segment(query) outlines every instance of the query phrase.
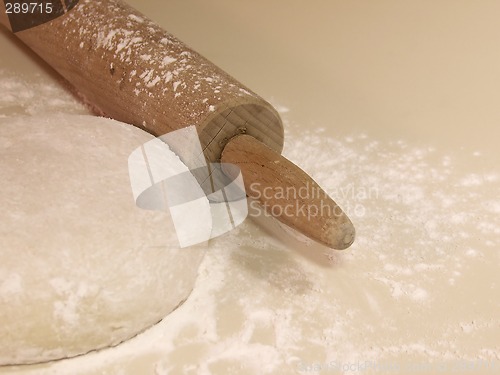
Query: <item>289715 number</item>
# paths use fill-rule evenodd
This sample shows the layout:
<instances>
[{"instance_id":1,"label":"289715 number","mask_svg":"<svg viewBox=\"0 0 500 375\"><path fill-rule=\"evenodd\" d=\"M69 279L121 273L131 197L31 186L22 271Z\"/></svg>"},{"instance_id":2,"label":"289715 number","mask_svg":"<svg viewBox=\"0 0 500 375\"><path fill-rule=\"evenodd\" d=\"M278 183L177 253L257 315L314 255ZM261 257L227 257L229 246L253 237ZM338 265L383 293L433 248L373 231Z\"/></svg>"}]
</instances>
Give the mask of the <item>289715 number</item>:
<instances>
[{"instance_id":1,"label":"289715 number","mask_svg":"<svg viewBox=\"0 0 500 375\"><path fill-rule=\"evenodd\" d=\"M46 14L51 14L53 11L53 5L49 2L45 3L29 2L31 3L24 2L22 3L6 3L6 13L9 14L41 14L45 13Z\"/></svg>"}]
</instances>

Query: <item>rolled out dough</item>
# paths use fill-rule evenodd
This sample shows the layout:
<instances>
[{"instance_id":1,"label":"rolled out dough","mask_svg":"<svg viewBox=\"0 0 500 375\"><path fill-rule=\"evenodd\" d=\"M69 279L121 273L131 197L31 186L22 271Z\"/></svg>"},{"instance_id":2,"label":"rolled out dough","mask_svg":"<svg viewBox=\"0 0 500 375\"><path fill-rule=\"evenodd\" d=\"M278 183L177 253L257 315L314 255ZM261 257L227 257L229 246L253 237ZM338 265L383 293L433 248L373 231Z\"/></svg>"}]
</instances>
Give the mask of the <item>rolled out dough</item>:
<instances>
[{"instance_id":1,"label":"rolled out dough","mask_svg":"<svg viewBox=\"0 0 500 375\"><path fill-rule=\"evenodd\" d=\"M203 246L179 248L170 216L165 212L143 210L137 207L132 196L126 160L133 150L154 137L136 128L112 120L88 116L61 115L41 118L32 117L3 119L0 125L0 365L34 363L74 356L96 349L113 346L135 335L159 321L186 299L193 287L204 252ZM169 160L182 170L188 170L172 152Z\"/></svg>"}]
</instances>

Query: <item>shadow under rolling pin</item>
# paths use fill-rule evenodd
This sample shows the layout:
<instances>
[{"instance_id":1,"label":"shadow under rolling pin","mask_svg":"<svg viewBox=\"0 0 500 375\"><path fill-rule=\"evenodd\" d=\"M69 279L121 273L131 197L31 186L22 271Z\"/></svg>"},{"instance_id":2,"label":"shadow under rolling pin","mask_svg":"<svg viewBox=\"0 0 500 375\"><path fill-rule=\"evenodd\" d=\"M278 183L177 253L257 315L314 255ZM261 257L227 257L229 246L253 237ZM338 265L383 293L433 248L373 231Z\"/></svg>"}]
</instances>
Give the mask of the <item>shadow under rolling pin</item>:
<instances>
[{"instance_id":1,"label":"shadow under rolling pin","mask_svg":"<svg viewBox=\"0 0 500 375\"><path fill-rule=\"evenodd\" d=\"M338 205L305 172L281 155L284 139L283 126L277 111L266 101L133 8L120 0L83 1L73 0L55 0L28 12L15 12L8 2L0 2L0 22L10 30L76 88L78 92L105 114L117 120L135 125L157 136L192 125L196 126L205 157L210 162L232 163L240 167L248 195L258 200L271 215L310 238L334 249L345 249L351 245L355 236L354 226ZM270 196L263 191L302 191L306 189L314 193L309 196L295 194ZM181 155L183 145L179 144L174 151ZM305 206L306 211L293 210Z\"/></svg>"}]
</instances>

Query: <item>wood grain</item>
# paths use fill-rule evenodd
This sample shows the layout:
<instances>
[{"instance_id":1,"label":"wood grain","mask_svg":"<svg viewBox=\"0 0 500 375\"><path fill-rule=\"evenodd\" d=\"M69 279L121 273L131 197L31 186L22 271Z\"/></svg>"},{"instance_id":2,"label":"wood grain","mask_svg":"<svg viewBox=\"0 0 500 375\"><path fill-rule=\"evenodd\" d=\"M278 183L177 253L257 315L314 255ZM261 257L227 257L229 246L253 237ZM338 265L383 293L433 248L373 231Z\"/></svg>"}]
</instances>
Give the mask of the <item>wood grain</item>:
<instances>
[{"instance_id":1,"label":"wood grain","mask_svg":"<svg viewBox=\"0 0 500 375\"><path fill-rule=\"evenodd\" d=\"M261 206L272 216L301 233L329 247L340 250L348 247L353 243L355 236L355 231L352 223L342 210L310 176L297 166L281 155L250 136L242 135L235 137L228 142L222 153L222 162L237 165L242 171L247 195L260 202Z\"/></svg>"}]
</instances>

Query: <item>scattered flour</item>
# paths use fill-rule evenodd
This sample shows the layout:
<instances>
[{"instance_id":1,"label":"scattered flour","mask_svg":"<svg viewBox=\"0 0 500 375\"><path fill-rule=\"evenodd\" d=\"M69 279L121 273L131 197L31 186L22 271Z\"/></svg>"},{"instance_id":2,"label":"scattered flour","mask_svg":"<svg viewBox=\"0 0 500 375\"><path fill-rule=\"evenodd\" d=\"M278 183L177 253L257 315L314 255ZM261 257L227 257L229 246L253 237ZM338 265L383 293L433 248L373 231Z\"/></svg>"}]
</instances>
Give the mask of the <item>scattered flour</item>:
<instances>
[{"instance_id":1,"label":"scattered flour","mask_svg":"<svg viewBox=\"0 0 500 375\"><path fill-rule=\"evenodd\" d=\"M30 79L29 81L23 77L13 76L10 72L0 69L0 117L30 115L40 115L54 113L59 113L84 114L89 112L89 108L78 100L63 83L58 84L46 78L39 76Z\"/></svg>"}]
</instances>

